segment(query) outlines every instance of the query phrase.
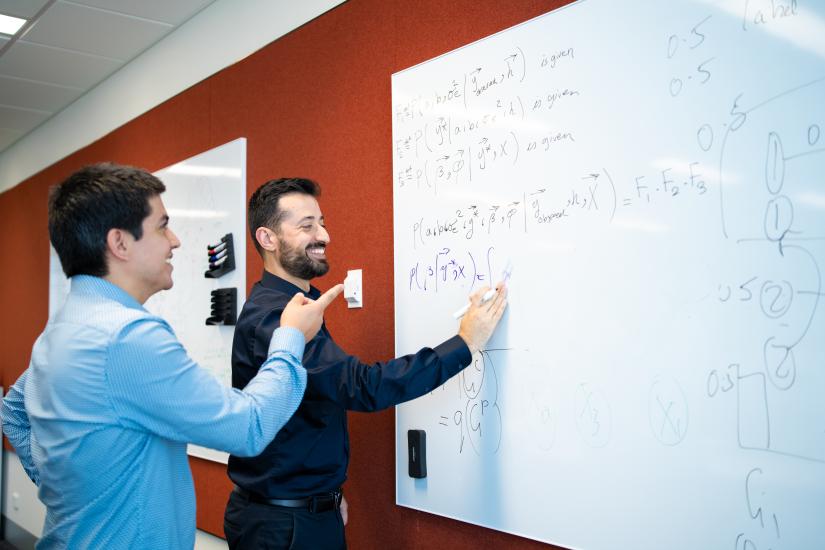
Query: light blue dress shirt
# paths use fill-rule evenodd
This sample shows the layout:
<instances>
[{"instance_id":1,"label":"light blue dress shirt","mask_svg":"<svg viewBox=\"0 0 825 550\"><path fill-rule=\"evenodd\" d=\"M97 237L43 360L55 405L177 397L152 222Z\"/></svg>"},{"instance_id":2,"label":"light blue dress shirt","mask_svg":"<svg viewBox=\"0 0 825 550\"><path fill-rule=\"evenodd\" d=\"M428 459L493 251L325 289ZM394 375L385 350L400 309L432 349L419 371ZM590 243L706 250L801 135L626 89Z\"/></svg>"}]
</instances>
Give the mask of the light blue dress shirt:
<instances>
[{"instance_id":1,"label":"light blue dress shirt","mask_svg":"<svg viewBox=\"0 0 825 550\"><path fill-rule=\"evenodd\" d=\"M98 277L74 276L66 304L47 325L33 347L30 365L3 400L3 428L31 479L39 486L39 499L48 507L43 534L37 548L192 549L195 535L195 495L186 452L187 442L252 457L262 451L300 404L306 384L306 371L301 365L304 335L294 328L279 329L271 339L269 358L257 375L243 391L223 386L213 375L192 361L165 320L151 314L122 289Z\"/></svg>"}]
</instances>

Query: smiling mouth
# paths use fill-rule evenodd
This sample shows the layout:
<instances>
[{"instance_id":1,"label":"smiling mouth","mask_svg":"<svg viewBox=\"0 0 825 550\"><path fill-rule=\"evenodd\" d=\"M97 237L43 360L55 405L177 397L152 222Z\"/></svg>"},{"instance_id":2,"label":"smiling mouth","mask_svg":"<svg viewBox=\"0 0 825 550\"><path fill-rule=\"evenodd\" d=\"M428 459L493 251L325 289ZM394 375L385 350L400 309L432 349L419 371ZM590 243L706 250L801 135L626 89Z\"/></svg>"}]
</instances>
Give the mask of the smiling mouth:
<instances>
[{"instance_id":1,"label":"smiling mouth","mask_svg":"<svg viewBox=\"0 0 825 550\"><path fill-rule=\"evenodd\" d=\"M311 259L319 261L326 261L325 249L325 245L314 244L306 247L306 255Z\"/></svg>"}]
</instances>

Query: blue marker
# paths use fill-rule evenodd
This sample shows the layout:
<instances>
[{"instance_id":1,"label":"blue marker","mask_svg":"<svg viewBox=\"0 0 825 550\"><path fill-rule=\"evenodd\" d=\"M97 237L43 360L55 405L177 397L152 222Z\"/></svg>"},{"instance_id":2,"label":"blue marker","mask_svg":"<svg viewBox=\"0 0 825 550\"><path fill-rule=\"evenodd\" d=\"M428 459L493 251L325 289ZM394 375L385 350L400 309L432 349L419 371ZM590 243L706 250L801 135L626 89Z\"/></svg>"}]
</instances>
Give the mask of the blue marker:
<instances>
[{"instance_id":1,"label":"blue marker","mask_svg":"<svg viewBox=\"0 0 825 550\"><path fill-rule=\"evenodd\" d=\"M209 262L209 267L210 269L214 269L221 266L226 260L227 257L224 257L214 262Z\"/></svg>"},{"instance_id":2,"label":"blue marker","mask_svg":"<svg viewBox=\"0 0 825 550\"><path fill-rule=\"evenodd\" d=\"M211 261L209 262L214 262L226 257L227 251L225 250L219 253L214 255L210 255L209 260Z\"/></svg>"}]
</instances>

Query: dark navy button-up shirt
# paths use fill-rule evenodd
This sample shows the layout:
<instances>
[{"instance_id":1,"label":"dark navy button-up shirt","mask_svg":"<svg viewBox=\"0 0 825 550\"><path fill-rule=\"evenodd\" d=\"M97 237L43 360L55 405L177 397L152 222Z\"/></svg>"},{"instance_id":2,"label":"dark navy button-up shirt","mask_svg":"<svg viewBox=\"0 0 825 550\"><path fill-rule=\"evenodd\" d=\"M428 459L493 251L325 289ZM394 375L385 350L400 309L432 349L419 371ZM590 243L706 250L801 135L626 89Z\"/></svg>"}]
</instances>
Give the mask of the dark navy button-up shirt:
<instances>
[{"instance_id":1,"label":"dark navy button-up shirt","mask_svg":"<svg viewBox=\"0 0 825 550\"><path fill-rule=\"evenodd\" d=\"M471 353L461 337L455 336L434 348L425 348L416 353L382 363L366 364L342 350L333 340L325 325L305 347L303 362L308 374L306 391L298 409L260 456L248 458L229 456L228 475L236 485L267 498L299 498L336 490L345 482L349 456L349 446L346 411L376 411L416 398L433 390L471 363ZM255 284L238 319L233 343L232 362L232 384L241 390L255 375L265 360L270 336L279 325L281 313L290 299L301 289L279 277L265 271L261 281ZM312 287L308 295L315 300L321 295L318 289Z\"/></svg>"}]
</instances>

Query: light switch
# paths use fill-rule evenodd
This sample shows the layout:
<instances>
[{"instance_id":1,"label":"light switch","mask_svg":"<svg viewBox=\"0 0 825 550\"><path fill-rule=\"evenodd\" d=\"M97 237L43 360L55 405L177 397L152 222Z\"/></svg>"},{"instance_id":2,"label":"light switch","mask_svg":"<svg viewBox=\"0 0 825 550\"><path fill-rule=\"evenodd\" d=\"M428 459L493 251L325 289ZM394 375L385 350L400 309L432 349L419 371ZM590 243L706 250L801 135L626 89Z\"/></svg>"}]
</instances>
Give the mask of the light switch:
<instances>
[{"instance_id":1,"label":"light switch","mask_svg":"<svg viewBox=\"0 0 825 550\"><path fill-rule=\"evenodd\" d=\"M363 307L362 276L362 272L361 268L356 270L348 270L344 283L344 296L347 302L349 308L359 308Z\"/></svg>"}]
</instances>

